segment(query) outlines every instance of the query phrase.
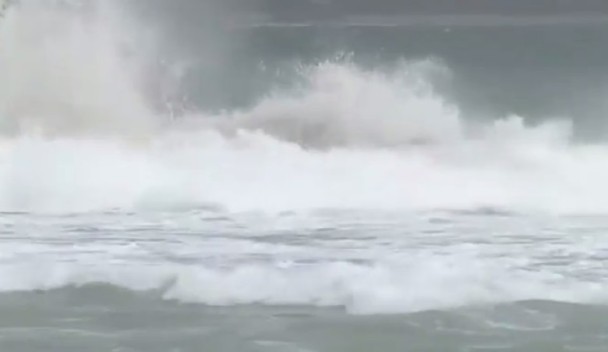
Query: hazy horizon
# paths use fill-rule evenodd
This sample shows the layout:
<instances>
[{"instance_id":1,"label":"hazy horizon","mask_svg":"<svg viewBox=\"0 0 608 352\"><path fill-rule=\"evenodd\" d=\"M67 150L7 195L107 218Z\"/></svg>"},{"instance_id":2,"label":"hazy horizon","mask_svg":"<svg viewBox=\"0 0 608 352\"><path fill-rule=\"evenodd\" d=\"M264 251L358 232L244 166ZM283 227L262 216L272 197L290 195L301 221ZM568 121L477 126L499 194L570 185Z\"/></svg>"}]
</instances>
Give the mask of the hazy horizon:
<instances>
[{"instance_id":1,"label":"hazy horizon","mask_svg":"<svg viewBox=\"0 0 608 352\"><path fill-rule=\"evenodd\" d=\"M212 0L201 1L197 0L180 0L171 2L157 1L152 6L161 6L164 11L171 10L181 13L199 14L206 12L211 8L215 11L219 8L229 12L251 12L262 13L278 19L300 19L304 18L313 20L349 16L373 15L394 15L398 16L411 15L461 15L490 14L510 16L545 15L572 15L589 14L608 15L608 2L601 0L538 0L524 1L516 0L512 1L498 0L437 0L433 1L417 0L379 0L371 2L364 0L231 0L224 1Z\"/></svg>"}]
</instances>

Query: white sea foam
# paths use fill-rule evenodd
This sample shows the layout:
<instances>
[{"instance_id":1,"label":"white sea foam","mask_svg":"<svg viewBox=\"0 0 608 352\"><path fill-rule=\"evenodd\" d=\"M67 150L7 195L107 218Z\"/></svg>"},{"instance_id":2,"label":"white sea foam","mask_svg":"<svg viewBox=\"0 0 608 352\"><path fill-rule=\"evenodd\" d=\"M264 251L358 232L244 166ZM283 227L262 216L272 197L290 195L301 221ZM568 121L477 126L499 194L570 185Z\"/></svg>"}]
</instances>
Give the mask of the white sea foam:
<instances>
[{"instance_id":1,"label":"white sea foam","mask_svg":"<svg viewBox=\"0 0 608 352\"><path fill-rule=\"evenodd\" d=\"M0 266L0 292L6 292L59 289L94 284L107 284L135 291L155 292L167 300L223 306L249 304L280 305L306 305L324 307L341 307L358 314L397 313L456 308L464 306L534 300L551 300L581 303L599 303L607 299L605 284L578 281L556 275L515 270L506 266L498 259L492 263L458 256L444 258L415 256L411 260L397 262L387 261L366 265L343 262L332 262L302 265L289 264L263 265L250 264L227 269L192 266L128 265L121 263L101 265L42 263Z\"/></svg>"},{"instance_id":2,"label":"white sea foam","mask_svg":"<svg viewBox=\"0 0 608 352\"><path fill-rule=\"evenodd\" d=\"M591 147L574 146L569 140L570 129L567 123L555 122L530 127L518 116L491 119L484 125L472 125L453 102L448 102L434 91L425 77L428 67L420 64L404 65L390 73L383 70L365 70L349 63L324 62L303 71L306 85L274 92L251 109L215 115L194 114L161 130L157 127L163 118L152 110L136 61L124 51L123 33L131 33L104 10L77 10L26 1L9 11L0 26L0 131L4 136L0 150L0 209L10 211L88 211L115 208L128 209L185 207L211 203L229 210L255 210L278 211L322 208L397 209L431 209L493 207L519 211L608 212L608 191L603 187L608 171L608 148L602 145Z\"/></svg>"},{"instance_id":3,"label":"white sea foam","mask_svg":"<svg viewBox=\"0 0 608 352\"><path fill-rule=\"evenodd\" d=\"M428 71L450 69L430 62L404 64L394 69L364 69L350 62L324 62L301 71L304 84L275 91L249 109L212 114L201 111L171 122L155 109L141 57L129 52L123 36L131 33L109 8L76 8L30 0L10 9L0 23L0 211L63 212L93 212L110 209L128 210L221 209L229 219L232 212L255 211L276 212L336 209L384 211L493 208L523 212L608 213L608 147L604 145L584 146L572 144L569 124L559 120L532 126L519 116L489 117L486 123L471 123L456 105L435 92ZM118 253L104 246L104 240L86 242L91 248L58 247L12 248L9 239L1 244L0 292L48 290L101 282L137 291L153 290L166 299L207 304L288 304L344 307L353 313L393 313L535 299L598 303L607 300L605 282L584 280L585 274L601 275L596 264L579 276L546 264L517 263L513 253L526 257L525 248L510 252L491 249L487 258L452 248L444 253L411 250L389 259L395 238L383 238L381 244L359 243L367 252L351 261L349 250L334 250L312 242L298 252L304 260L273 263L268 257L290 258L292 247L273 244L260 260L225 261L215 266L202 263L214 255L244 257L253 252L250 241L227 241L194 256L196 264L176 264L161 256L148 257L131 246ZM52 236L53 227L45 225L22 233L21 246L37 243L31 236ZM192 243L185 240L179 245L191 251ZM24 222L36 224L35 216L29 215ZM138 241L113 228L128 241ZM587 239L595 250L596 237ZM152 250L165 250L163 242ZM21 233L12 226L9 233Z\"/></svg>"}]
</instances>

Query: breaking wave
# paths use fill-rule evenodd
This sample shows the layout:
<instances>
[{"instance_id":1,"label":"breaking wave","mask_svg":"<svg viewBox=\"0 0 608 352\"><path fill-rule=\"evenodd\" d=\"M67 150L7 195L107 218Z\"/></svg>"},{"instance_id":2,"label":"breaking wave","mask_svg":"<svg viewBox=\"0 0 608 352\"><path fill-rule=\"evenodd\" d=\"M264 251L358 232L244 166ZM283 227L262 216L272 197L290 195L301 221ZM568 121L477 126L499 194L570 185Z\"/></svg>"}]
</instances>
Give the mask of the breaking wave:
<instances>
[{"instance_id":1,"label":"breaking wave","mask_svg":"<svg viewBox=\"0 0 608 352\"><path fill-rule=\"evenodd\" d=\"M5 265L1 267L0 293L39 291L104 284L143 293L153 293L166 300L222 306L258 304L267 305L300 305L326 307L342 307L355 314L402 313L447 309L477 305L517 302L531 300L546 300L575 303L600 303L606 300L605 284L579 281L545 273L535 273L523 270L518 271L498 261L494 264L459 257L440 259L432 256L428 262L415 260L403 262L379 262L372 265L366 265L343 262L309 264L243 265L230 269L188 266L155 265L151 266L115 265L75 265L54 263L41 266L25 265ZM445 295L446 289L450 289L450 295Z\"/></svg>"},{"instance_id":2,"label":"breaking wave","mask_svg":"<svg viewBox=\"0 0 608 352\"><path fill-rule=\"evenodd\" d=\"M432 61L402 64L393 69L364 69L350 62L324 62L301 69L301 81L290 88L277 89L250 108L209 114L202 109L172 118L156 108L159 88L151 88L143 50L133 51L131 34L137 37L113 6L80 7L25 1L9 10L0 23L0 119L0 209L7 211L91 211L107 209L166 208L214 204L232 211L255 210L278 211L323 208L376 209L464 209L482 207L503 208L517 211L608 212L608 193L603 186L608 172L608 149L604 145L576 146L570 140L571 127L567 121L556 121L530 126L519 116L489 117L485 123L468 121L457 106L433 90L432 71L450 69Z\"/></svg>"}]
</instances>

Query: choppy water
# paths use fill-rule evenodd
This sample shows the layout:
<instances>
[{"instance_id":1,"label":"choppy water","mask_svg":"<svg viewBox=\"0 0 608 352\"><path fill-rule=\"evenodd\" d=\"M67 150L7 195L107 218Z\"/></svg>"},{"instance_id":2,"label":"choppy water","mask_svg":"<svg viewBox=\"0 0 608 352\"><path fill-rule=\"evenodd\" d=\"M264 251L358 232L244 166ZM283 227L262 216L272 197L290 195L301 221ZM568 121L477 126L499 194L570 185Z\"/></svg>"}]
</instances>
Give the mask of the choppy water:
<instances>
[{"instance_id":1,"label":"choppy water","mask_svg":"<svg viewBox=\"0 0 608 352\"><path fill-rule=\"evenodd\" d=\"M468 212L395 213L319 211L305 214L289 213L273 216L250 213L228 215L217 211L200 209L186 212L125 214L117 213L53 216L4 213L2 223L0 298L0 347L8 351L367 351L374 348L386 351L603 351L606 343L606 240L604 235L608 225L605 217L578 216L564 217L515 215L487 210Z\"/></svg>"},{"instance_id":2,"label":"choppy water","mask_svg":"<svg viewBox=\"0 0 608 352\"><path fill-rule=\"evenodd\" d=\"M184 1L182 10L153 3L144 11L137 3L87 2L85 6L30 0L9 6L0 23L0 351L119 351L123 352L232 351L605 351L608 336L607 305L608 149L605 136L608 89L608 28L603 17L543 20L470 16L419 18L396 24L395 17L367 19L363 23L325 22L225 22L227 12Z\"/></svg>"}]
</instances>

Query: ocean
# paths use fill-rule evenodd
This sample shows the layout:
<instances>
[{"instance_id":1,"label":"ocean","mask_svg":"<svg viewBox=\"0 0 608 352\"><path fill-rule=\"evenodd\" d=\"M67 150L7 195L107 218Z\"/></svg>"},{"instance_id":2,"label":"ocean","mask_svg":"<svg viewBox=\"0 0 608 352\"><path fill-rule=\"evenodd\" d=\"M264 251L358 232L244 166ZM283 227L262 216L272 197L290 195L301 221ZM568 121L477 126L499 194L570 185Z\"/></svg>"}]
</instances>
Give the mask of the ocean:
<instances>
[{"instance_id":1,"label":"ocean","mask_svg":"<svg viewBox=\"0 0 608 352\"><path fill-rule=\"evenodd\" d=\"M213 352L389 352L511 352L606 351L608 344L608 141L608 18L600 15L553 16L437 15L346 16L335 19L273 19L254 11L234 16L220 6L191 6L198 2L92 1L76 2L25 0L9 3L0 14L0 352Z\"/></svg>"}]
</instances>

